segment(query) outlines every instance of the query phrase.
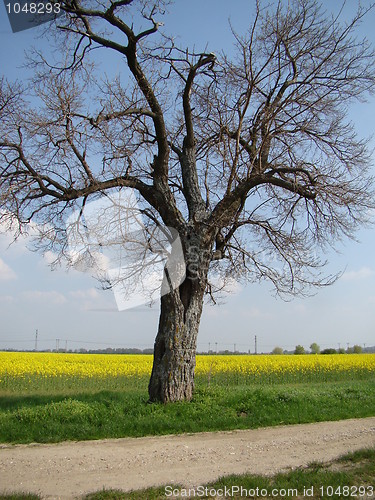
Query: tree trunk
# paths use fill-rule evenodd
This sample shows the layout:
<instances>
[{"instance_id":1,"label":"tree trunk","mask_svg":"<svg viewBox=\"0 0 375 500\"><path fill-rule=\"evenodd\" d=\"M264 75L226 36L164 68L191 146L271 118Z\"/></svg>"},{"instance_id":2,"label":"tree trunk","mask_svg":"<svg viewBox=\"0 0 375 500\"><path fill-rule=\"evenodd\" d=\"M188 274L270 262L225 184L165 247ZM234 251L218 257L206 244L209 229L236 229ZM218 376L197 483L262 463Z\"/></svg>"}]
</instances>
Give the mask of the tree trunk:
<instances>
[{"instance_id":1,"label":"tree trunk","mask_svg":"<svg viewBox=\"0 0 375 500\"><path fill-rule=\"evenodd\" d=\"M192 399L194 388L194 378L197 338L203 306L203 301L207 280L208 261L204 262L207 252L199 252L198 265L196 261L193 266L187 262L187 277L180 287L161 297L161 310L158 330L154 347L154 359L152 372L149 384L149 395L150 401L170 402Z\"/></svg>"}]
</instances>

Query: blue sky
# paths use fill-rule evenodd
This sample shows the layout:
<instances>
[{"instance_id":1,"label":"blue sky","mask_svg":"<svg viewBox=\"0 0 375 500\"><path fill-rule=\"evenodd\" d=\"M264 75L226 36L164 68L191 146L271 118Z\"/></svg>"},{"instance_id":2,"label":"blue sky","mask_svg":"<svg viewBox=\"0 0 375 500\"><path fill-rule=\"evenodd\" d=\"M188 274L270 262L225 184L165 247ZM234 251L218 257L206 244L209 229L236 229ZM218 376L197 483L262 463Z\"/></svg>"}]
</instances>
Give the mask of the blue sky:
<instances>
[{"instance_id":1,"label":"blue sky","mask_svg":"<svg viewBox=\"0 0 375 500\"><path fill-rule=\"evenodd\" d=\"M374 260L375 228L362 230L358 234L359 243L346 241L338 246L339 253L332 251L327 257L330 261L328 272L345 271L341 279L331 287L317 291L314 297L286 302L273 298L271 284L240 286L218 306L206 306L203 314L197 348L202 349L225 349L254 350L254 335L258 336L258 352L267 352L277 345L290 350L299 343L308 348L313 341L323 347L344 347L355 344L375 345L375 265ZM26 238L12 245L10 235L1 234L0 242L0 348L33 348L36 328L38 331L38 345L40 349L56 347L56 338L64 348L66 340L69 349L103 347L107 346L152 347L158 324L158 307L144 307L118 312L112 291L102 291L96 281L88 275L72 270L58 269L52 272L48 265L50 255L43 256L28 251ZM184 8L185 1L169 7L170 12L165 20L166 28L178 34L182 44L195 45L196 49L216 52L230 48L231 40L228 17L239 32L246 28L250 17L252 1L238 0L231 3L221 0L189 0L189 8ZM24 50L33 45L40 47L46 42L37 38L39 30L33 29L13 34L8 23L3 2L0 6L0 53L1 71L9 80L25 78L25 70L20 68L24 60ZM350 111L360 135L371 136L374 132L375 98L369 103L358 105ZM375 43L375 14L373 11L363 26L363 34ZM349 0L346 10L348 14L358 3L354 0ZM326 9L337 7L340 2L325 2Z\"/></svg>"}]
</instances>

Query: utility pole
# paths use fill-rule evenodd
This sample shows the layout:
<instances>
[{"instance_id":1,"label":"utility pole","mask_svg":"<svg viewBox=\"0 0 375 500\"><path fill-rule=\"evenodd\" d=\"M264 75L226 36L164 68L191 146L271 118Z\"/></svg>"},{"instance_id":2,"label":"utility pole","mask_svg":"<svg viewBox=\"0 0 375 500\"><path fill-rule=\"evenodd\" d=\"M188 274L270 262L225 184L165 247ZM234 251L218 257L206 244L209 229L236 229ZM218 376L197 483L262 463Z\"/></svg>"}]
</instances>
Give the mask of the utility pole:
<instances>
[{"instance_id":1,"label":"utility pole","mask_svg":"<svg viewBox=\"0 0 375 500\"><path fill-rule=\"evenodd\" d=\"M208 346L208 352L210 353L211 350L210 345L211 344L209 341Z\"/></svg>"},{"instance_id":2,"label":"utility pole","mask_svg":"<svg viewBox=\"0 0 375 500\"><path fill-rule=\"evenodd\" d=\"M56 351L58 354L59 350L59 343L60 339L56 339Z\"/></svg>"},{"instance_id":3,"label":"utility pole","mask_svg":"<svg viewBox=\"0 0 375 500\"><path fill-rule=\"evenodd\" d=\"M215 343L216 351L216 355L218 351L217 352L217 347L218 343L216 341Z\"/></svg>"},{"instance_id":4,"label":"utility pole","mask_svg":"<svg viewBox=\"0 0 375 500\"><path fill-rule=\"evenodd\" d=\"M255 354L257 354L257 337L255 334Z\"/></svg>"},{"instance_id":5,"label":"utility pole","mask_svg":"<svg viewBox=\"0 0 375 500\"><path fill-rule=\"evenodd\" d=\"M234 354L236 351L236 344L234 342Z\"/></svg>"},{"instance_id":6,"label":"utility pole","mask_svg":"<svg viewBox=\"0 0 375 500\"><path fill-rule=\"evenodd\" d=\"M37 351L37 347L38 335L38 329L36 329L35 338L35 351Z\"/></svg>"}]
</instances>

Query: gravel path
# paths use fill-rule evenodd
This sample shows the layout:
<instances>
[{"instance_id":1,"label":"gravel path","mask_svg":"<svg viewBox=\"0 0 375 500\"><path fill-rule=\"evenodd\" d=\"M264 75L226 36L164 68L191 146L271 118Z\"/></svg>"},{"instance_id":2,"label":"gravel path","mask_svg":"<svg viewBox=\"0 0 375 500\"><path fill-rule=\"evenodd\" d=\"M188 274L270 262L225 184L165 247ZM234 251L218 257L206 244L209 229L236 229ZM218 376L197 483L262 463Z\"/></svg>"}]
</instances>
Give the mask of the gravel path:
<instances>
[{"instance_id":1,"label":"gravel path","mask_svg":"<svg viewBox=\"0 0 375 500\"><path fill-rule=\"evenodd\" d=\"M347 452L375 446L375 417L370 418L266 428L251 430L184 435L78 442L67 442L50 445L0 445L0 492L21 491L37 493L47 499L73 499L89 492L112 488L124 490L137 489L157 485L172 485L197 486L216 479L220 476L235 473L273 474L283 469L305 465L313 461L329 461Z\"/></svg>"}]
</instances>

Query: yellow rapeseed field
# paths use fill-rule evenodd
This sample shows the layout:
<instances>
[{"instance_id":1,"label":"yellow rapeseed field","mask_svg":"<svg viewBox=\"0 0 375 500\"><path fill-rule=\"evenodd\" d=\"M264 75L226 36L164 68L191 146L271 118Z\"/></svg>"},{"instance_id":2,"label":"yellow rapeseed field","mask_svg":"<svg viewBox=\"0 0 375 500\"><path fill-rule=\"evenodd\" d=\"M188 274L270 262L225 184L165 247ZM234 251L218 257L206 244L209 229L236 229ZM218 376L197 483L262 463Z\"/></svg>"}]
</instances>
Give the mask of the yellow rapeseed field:
<instances>
[{"instance_id":1,"label":"yellow rapeseed field","mask_svg":"<svg viewBox=\"0 0 375 500\"><path fill-rule=\"evenodd\" d=\"M320 374L337 373L342 372L346 373L361 372L371 372L375 374L375 354L364 354L336 355L258 355L254 356L244 355L220 356L198 356L196 373L227 373L243 375L254 377L268 375L287 375Z\"/></svg>"},{"instance_id":2,"label":"yellow rapeseed field","mask_svg":"<svg viewBox=\"0 0 375 500\"><path fill-rule=\"evenodd\" d=\"M150 374L152 365L152 356L146 355L118 355L96 354L51 353L0 352L0 380L6 376L11 377L39 376L42 377L59 377L66 376L90 378L95 377L139 376L140 375Z\"/></svg>"},{"instance_id":3,"label":"yellow rapeseed field","mask_svg":"<svg viewBox=\"0 0 375 500\"><path fill-rule=\"evenodd\" d=\"M214 379L224 377L248 382L267 381L273 382L314 380L318 381L335 378L349 378L356 376L375 374L375 354L353 354L349 355L230 355L197 355L196 376L203 376ZM33 379L42 379L76 378L83 379L136 378L150 376L152 365L152 355L126 355L51 353L0 352L0 387L6 387L10 381Z\"/></svg>"}]
</instances>

